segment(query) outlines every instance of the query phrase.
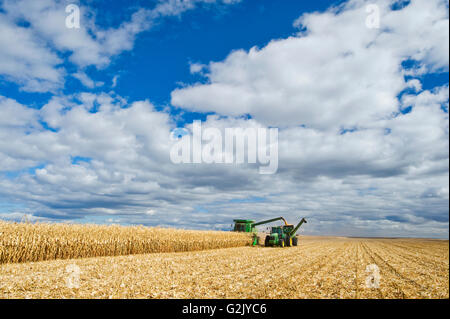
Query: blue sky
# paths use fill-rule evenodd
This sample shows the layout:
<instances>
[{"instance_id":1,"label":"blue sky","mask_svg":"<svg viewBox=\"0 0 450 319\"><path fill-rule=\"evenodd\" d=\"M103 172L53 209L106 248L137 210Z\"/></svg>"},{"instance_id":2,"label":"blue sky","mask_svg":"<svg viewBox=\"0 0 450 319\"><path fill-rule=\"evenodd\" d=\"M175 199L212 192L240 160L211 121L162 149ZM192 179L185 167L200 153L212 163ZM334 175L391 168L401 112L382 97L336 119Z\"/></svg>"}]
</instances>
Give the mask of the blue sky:
<instances>
[{"instance_id":1,"label":"blue sky","mask_svg":"<svg viewBox=\"0 0 450 319\"><path fill-rule=\"evenodd\" d=\"M205 5L200 9L187 12L180 16L167 18L151 30L140 35L131 52L125 52L119 56L115 57L107 69L98 70L94 67L89 67L86 73L110 85L113 77L118 74L121 82L115 89L115 93L133 100L149 99L159 106L170 105L170 92L180 84L203 80L189 72L189 63L219 61L225 58L232 50L241 49L247 50L254 46L263 47L273 39L288 37L295 32L291 24L301 13L325 9L343 1L317 1L313 3L302 1L286 1L280 4L273 1L250 0L238 3L230 7ZM90 1L85 3L97 11L96 23L103 28L117 27L138 8L153 8L155 1ZM15 83L4 82L2 88L6 94L22 102L32 104L39 109L47 102L51 94L23 94ZM64 94L71 94L85 89L77 79L69 79L64 88ZM66 61L63 65L68 69L76 70L76 66ZM101 92L105 88L99 88L93 91Z\"/></svg>"},{"instance_id":2,"label":"blue sky","mask_svg":"<svg viewBox=\"0 0 450 319\"><path fill-rule=\"evenodd\" d=\"M273 1L269 0L105 1L5 1L0 1L0 118L0 219L19 220L24 216L32 220L135 224L204 228L226 229L233 218L262 218L281 215L294 220L304 216L310 219L306 233L335 235L448 237L448 1ZM208 127L279 127L279 171L273 176L260 176L253 166L193 165L175 165L169 161L170 132L175 126L188 128L198 118ZM65 29L66 5L76 3L81 9L80 29ZM379 7L380 23L379 28L368 28L366 5L374 3Z\"/></svg>"}]
</instances>

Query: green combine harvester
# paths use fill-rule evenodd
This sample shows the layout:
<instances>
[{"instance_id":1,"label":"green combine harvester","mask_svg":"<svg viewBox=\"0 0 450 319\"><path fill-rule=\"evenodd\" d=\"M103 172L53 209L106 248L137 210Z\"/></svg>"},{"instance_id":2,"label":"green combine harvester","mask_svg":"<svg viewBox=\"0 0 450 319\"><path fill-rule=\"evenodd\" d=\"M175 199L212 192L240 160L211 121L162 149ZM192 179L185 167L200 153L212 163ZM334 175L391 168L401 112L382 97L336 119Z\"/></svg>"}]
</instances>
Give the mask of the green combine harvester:
<instances>
[{"instance_id":1,"label":"green combine harvester","mask_svg":"<svg viewBox=\"0 0 450 319\"><path fill-rule=\"evenodd\" d=\"M274 246L285 247L298 246L298 239L295 234L302 224L307 222L304 218L299 222L295 228L293 224L288 224L286 220L282 217L279 217L271 219L255 223L256 222L252 220L240 219L234 219L234 231L241 232L249 232L253 233L253 238L252 245L255 246L259 244L259 238L257 234L256 226L280 220L284 221L284 225L280 226L276 226L272 227L270 235L267 235L265 239L265 247Z\"/></svg>"}]
</instances>

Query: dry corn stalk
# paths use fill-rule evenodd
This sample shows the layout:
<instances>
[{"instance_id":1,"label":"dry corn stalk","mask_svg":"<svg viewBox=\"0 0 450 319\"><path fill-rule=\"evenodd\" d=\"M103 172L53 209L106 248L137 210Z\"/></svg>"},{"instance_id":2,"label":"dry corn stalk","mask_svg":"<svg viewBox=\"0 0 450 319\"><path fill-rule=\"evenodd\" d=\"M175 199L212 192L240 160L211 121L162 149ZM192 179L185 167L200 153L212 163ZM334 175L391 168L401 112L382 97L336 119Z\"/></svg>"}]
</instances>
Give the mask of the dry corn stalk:
<instances>
[{"instance_id":1,"label":"dry corn stalk","mask_svg":"<svg viewBox=\"0 0 450 319\"><path fill-rule=\"evenodd\" d=\"M75 258L124 255L160 252L171 252L192 251L243 246L251 244L249 234L219 231L201 231L146 227L142 226L121 226L61 224L39 223L15 223L0 221L0 263L12 263Z\"/></svg>"}]
</instances>

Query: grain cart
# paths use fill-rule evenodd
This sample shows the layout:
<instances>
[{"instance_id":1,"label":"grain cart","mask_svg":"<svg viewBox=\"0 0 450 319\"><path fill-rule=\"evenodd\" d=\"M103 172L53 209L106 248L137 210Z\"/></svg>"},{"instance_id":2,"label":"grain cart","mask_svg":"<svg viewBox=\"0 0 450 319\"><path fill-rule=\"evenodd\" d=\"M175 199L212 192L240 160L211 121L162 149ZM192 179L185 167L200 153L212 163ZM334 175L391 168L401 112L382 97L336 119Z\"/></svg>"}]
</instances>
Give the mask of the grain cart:
<instances>
[{"instance_id":1,"label":"grain cart","mask_svg":"<svg viewBox=\"0 0 450 319\"><path fill-rule=\"evenodd\" d=\"M232 230L239 232L249 232L253 233L252 246L255 246L259 244L259 238L257 232L256 226L280 220L284 221L286 227L289 226L289 225L283 217L278 217L271 219L262 221L255 223L256 222L252 220L240 219L235 219L234 222L234 229Z\"/></svg>"},{"instance_id":2,"label":"grain cart","mask_svg":"<svg viewBox=\"0 0 450 319\"><path fill-rule=\"evenodd\" d=\"M265 239L265 247L274 246L285 247L285 246L289 247L298 245L298 238L296 237L296 233L299 228L303 223L307 223L306 219L302 218L295 228L292 224L286 224L282 226L278 226L272 227L270 235L267 235Z\"/></svg>"}]
</instances>

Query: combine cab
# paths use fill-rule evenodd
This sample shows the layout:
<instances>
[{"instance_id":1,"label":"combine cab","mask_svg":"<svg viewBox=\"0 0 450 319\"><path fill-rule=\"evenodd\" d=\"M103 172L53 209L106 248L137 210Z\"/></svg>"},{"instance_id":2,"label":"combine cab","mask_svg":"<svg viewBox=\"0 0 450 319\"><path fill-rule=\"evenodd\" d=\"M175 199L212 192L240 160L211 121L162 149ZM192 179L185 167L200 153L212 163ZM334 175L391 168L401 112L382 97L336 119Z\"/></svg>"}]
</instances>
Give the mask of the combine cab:
<instances>
[{"instance_id":1,"label":"combine cab","mask_svg":"<svg viewBox=\"0 0 450 319\"><path fill-rule=\"evenodd\" d=\"M254 221L252 220L239 219L235 219L234 222L235 223L234 227L234 231L239 232L253 232L254 230L254 226L253 228Z\"/></svg>"}]
</instances>

